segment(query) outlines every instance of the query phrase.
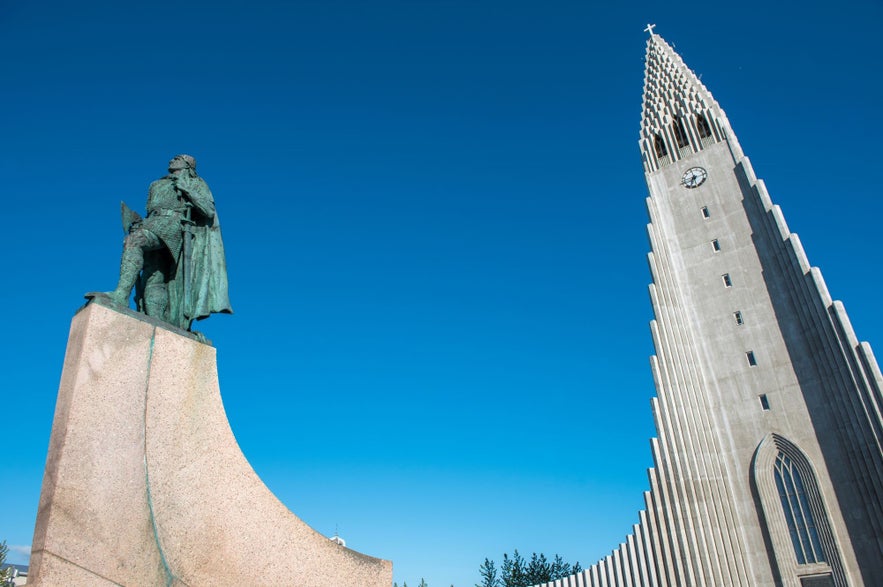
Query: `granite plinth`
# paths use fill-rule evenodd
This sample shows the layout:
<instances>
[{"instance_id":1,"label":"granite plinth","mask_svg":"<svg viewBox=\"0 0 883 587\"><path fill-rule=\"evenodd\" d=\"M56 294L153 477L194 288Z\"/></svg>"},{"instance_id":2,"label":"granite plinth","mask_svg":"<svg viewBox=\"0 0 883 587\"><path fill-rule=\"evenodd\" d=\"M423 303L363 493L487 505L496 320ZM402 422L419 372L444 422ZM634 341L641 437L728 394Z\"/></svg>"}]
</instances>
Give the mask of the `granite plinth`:
<instances>
[{"instance_id":1,"label":"granite plinth","mask_svg":"<svg viewBox=\"0 0 883 587\"><path fill-rule=\"evenodd\" d=\"M238 447L226 417L220 395L214 348L172 331L92 303L73 319L58 397L34 537L29 585L267 585L389 587L392 582L392 563L347 549L319 534L289 511L260 480Z\"/></svg>"}]
</instances>

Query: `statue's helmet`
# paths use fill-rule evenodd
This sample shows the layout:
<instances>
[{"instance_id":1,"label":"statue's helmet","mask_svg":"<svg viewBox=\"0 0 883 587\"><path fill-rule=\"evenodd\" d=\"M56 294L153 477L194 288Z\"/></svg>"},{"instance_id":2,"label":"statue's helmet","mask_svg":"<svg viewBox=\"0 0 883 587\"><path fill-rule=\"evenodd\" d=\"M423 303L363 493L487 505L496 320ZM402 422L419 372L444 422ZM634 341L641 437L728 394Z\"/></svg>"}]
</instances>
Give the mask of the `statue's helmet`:
<instances>
[{"instance_id":1,"label":"statue's helmet","mask_svg":"<svg viewBox=\"0 0 883 587\"><path fill-rule=\"evenodd\" d=\"M196 167L196 162L194 157L186 154L179 154L172 159L169 163L169 169L190 169L195 171Z\"/></svg>"}]
</instances>

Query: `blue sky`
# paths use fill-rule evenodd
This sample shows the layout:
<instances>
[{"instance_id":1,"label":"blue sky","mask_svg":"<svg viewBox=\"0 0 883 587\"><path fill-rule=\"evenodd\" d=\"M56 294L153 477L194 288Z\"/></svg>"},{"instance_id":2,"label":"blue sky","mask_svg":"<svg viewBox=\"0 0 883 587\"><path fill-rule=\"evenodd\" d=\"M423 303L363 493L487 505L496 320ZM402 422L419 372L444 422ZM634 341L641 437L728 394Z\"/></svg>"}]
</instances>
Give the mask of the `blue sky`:
<instances>
[{"instance_id":1,"label":"blue sky","mask_svg":"<svg viewBox=\"0 0 883 587\"><path fill-rule=\"evenodd\" d=\"M637 145L647 21L680 52L725 109L743 147L838 300L843 299L860 338L878 344L883 321L879 307L880 136L883 93L877 47L883 7L873 2L791 3L649 3L420 1L204 2L0 2L2 230L5 236L4 323L0 370L4 423L0 537L13 545L30 545L68 327L85 291L114 287L120 250L119 200L143 211L147 187L174 153L192 153L215 195L224 231L234 316L216 316L199 325L217 347L221 388L230 422L245 455L271 490L295 513L326 536L338 531L356 551L393 560L398 583L470 587L485 556L499 559L504 551L557 553L587 566L611 550L636 522L650 462L651 395L645 187Z\"/></svg>"}]
</instances>

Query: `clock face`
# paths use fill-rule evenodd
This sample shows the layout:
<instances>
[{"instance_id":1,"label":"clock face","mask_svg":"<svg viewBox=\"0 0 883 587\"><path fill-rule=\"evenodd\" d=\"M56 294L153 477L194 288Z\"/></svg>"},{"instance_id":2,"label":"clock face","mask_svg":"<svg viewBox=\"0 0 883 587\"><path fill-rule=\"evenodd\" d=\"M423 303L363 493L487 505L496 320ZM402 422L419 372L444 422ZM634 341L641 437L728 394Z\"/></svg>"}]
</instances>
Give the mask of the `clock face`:
<instances>
[{"instance_id":1,"label":"clock face","mask_svg":"<svg viewBox=\"0 0 883 587\"><path fill-rule=\"evenodd\" d=\"M707 178L707 171L701 167L694 167L687 170L682 177L682 184L684 187L692 189L697 187L704 183Z\"/></svg>"}]
</instances>

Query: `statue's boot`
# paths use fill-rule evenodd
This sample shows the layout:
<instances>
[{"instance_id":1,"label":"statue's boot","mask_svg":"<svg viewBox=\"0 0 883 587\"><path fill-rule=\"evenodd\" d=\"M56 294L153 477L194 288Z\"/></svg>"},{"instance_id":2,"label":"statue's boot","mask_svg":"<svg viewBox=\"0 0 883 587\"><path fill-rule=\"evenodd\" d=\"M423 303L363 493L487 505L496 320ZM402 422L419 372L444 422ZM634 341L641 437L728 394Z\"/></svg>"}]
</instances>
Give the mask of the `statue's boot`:
<instances>
[{"instance_id":1,"label":"statue's boot","mask_svg":"<svg viewBox=\"0 0 883 587\"><path fill-rule=\"evenodd\" d=\"M164 283L147 283L144 292L144 299L145 313L149 316L155 317L164 321L168 321L167 310L169 301L168 290Z\"/></svg>"},{"instance_id":2,"label":"statue's boot","mask_svg":"<svg viewBox=\"0 0 883 587\"><path fill-rule=\"evenodd\" d=\"M123 307L128 307L131 293L140 272L143 266L143 253L139 247L125 247L121 259L120 276L116 289L106 294L113 304Z\"/></svg>"}]
</instances>

